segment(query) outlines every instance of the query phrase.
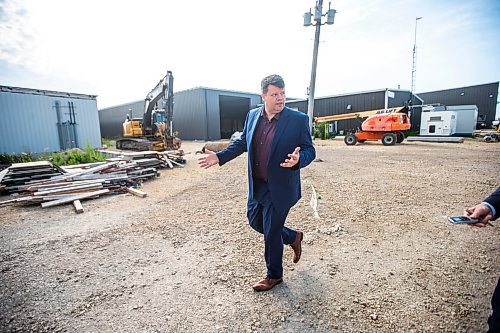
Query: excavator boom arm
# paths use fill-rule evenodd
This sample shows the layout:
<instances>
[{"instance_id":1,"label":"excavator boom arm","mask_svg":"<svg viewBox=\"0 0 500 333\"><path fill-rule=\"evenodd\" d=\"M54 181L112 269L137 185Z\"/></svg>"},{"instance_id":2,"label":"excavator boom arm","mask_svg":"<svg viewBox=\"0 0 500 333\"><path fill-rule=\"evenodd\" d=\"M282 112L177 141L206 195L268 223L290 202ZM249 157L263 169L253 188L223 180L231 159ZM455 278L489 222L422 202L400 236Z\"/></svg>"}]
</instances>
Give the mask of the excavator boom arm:
<instances>
[{"instance_id":1,"label":"excavator boom arm","mask_svg":"<svg viewBox=\"0 0 500 333\"><path fill-rule=\"evenodd\" d=\"M173 77L171 71L167 71L167 73L158 83L147 95L145 99L144 107L143 126L146 130L151 130L152 126L152 112L155 107L160 99L163 99L165 104L165 109L167 114L167 118L166 122L171 122L172 115L173 97Z\"/></svg>"}]
</instances>

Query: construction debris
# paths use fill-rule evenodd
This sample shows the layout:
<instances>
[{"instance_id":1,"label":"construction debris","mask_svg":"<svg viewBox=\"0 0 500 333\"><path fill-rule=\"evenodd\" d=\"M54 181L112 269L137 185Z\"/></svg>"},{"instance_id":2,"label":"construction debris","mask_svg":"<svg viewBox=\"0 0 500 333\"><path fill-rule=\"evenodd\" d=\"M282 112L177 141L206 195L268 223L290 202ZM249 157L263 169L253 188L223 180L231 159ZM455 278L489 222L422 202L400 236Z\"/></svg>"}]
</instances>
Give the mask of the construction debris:
<instances>
[{"instance_id":1,"label":"construction debris","mask_svg":"<svg viewBox=\"0 0 500 333\"><path fill-rule=\"evenodd\" d=\"M0 174L0 183L4 186L7 193L12 193L17 191L18 187L30 181L48 179L54 176L60 175L64 173L64 170L47 161L38 161L40 162L17 163L3 170Z\"/></svg>"},{"instance_id":2,"label":"construction debris","mask_svg":"<svg viewBox=\"0 0 500 333\"><path fill-rule=\"evenodd\" d=\"M58 167L47 161L15 164L0 172L0 186L15 198L7 200L0 201L0 207L5 205L18 203L23 204L40 204L42 208L46 208L64 204L72 203L77 214L85 212L80 200L95 198L108 194L129 193L141 197L146 197L146 193L135 188L141 185L144 180L160 176L159 169L164 168L171 168L184 165L185 161L182 153L173 154L169 152L143 152L111 154L106 150L107 155L113 156L104 162L63 167Z\"/></svg>"},{"instance_id":3,"label":"construction debris","mask_svg":"<svg viewBox=\"0 0 500 333\"><path fill-rule=\"evenodd\" d=\"M132 194L137 196L142 197L140 198L146 197L147 193L144 192L137 189L131 188L127 188L127 191Z\"/></svg>"}]
</instances>

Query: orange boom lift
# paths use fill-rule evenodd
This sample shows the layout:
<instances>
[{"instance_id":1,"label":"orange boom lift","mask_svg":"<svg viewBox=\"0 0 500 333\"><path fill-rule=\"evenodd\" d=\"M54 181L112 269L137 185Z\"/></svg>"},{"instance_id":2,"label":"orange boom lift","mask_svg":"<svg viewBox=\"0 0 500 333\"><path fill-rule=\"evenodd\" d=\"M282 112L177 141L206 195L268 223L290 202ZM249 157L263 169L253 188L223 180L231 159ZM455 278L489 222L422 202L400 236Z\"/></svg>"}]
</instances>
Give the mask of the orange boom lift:
<instances>
[{"instance_id":1,"label":"orange boom lift","mask_svg":"<svg viewBox=\"0 0 500 333\"><path fill-rule=\"evenodd\" d=\"M411 125L408 114L410 109L406 106L397 108L381 109L360 112L318 117L314 117L316 124L327 122L368 117L361 125L361 129L357 129L355 132L345 135L344 142L348 145L354 145L359 142L362 143L368 140L373 141L381 140L384 145L388 146L403 142L405 137L404 132L410 129Z\"/></svg>"}]
</instances>

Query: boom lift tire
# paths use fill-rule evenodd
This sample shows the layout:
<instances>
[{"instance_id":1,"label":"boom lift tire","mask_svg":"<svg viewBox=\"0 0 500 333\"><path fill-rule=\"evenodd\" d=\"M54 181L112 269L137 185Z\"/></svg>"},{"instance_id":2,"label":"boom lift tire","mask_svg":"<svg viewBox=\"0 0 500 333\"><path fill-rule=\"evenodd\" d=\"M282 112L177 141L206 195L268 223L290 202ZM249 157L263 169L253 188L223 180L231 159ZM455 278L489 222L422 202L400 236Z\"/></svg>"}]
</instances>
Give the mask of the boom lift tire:
<instances>
[{"instance_id":1,"label":"boom lift tire","mask_svg":"<svg viewBox=\"0 0 500 333\"><path fill-rule=\"evenodd\" d=\"M396 132L397 139L396 143L398 143L398 144L403 142L405 138L405 136L403 132Z\"/></svg>"},{"instance_id":2,"label":"boom lift tire","mask_svg":"<svg viewBox=\"0 0 500 333\"><path fill-rule=\"evenodd\" d=\"M382 136L381 140L384 146L389 146L394 145L397 141L397 139L396 134L392 133L386 133Z\"/></svg>"},{"instance_id":3,"label":"boom lift tire","mask_svg":"<svg viewBox=\"0 0 500 333\"><path fill-rule=\"evenodd\" d=\"M344 141L346 145L355 145L357 142L358 141L355 135L356 134L350 133L344 137Z\"/></svg>"}]
</instances>

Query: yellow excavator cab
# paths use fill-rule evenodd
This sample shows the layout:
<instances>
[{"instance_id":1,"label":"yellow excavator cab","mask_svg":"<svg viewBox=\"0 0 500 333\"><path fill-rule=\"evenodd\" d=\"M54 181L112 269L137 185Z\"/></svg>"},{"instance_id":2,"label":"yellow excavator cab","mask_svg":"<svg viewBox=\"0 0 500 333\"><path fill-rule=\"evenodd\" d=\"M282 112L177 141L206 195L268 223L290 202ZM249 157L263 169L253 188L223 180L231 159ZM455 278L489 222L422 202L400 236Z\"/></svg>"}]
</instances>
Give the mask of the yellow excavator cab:
<instances>
[{"instance_id":1,"label":"yellow excavator cab","mask_svg":"<svg viewBox=\"0 0 500 333\"><path fill-rule=\"evenodd\" d=\"M142 119L140 120L135 119L133 120L127 120L122 124L123 128L123 136L126 137L139 137L143 136L142 123Z\"/></svg>"}]
</instances>

